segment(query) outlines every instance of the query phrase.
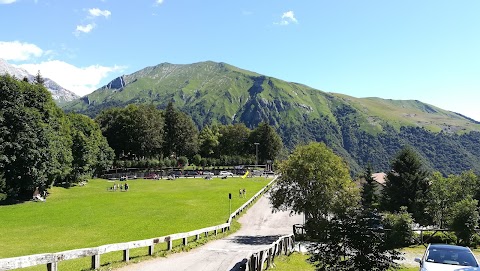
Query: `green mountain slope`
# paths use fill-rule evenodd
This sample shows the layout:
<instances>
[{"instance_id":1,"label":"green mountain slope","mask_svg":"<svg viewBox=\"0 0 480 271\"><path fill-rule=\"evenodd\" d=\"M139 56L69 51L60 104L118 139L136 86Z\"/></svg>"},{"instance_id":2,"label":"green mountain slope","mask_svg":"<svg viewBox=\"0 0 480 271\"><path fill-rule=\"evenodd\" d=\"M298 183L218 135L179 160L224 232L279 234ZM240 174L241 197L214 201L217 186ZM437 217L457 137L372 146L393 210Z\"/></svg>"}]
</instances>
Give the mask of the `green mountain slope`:
<instances>
[{"instance_id":1,"label":"green mountain slope","mask_svg":"<svg viewBox=\"0 0 480 271\"><path fill-rule=\"evenodd\" d=\"M356 98L341 94L328 93L300 84L288 82L241 69L224 63L206 62L185 65L163 64L143 69L132 74L117 78L107 85L88 95L64 106L65 110L83 113L93 117L107 107L122 107L132 103L141 103L152 104L163 110L170 101L175 101L175 106L190 115L199 127L216 122L225 124L241 122L252 128L263 120L276 127L286 146L290 148L312 140L325 142L346 159L355 173L368 163L373 164L377 170L388 170L389 161L404 144L415 146L429 166L445 173L454 173L471 168L480 172L480 156L472 151L477 134L480 129L480 123L456 113L451 112L417 101L399 101L374 98ZM438 151L442 157L451 153L459 159L442 159L428 148L442 148ZM436 137L438 142L432 142ZM443 145L437 143L446 141Z\"/></svg>"}]
</instances>

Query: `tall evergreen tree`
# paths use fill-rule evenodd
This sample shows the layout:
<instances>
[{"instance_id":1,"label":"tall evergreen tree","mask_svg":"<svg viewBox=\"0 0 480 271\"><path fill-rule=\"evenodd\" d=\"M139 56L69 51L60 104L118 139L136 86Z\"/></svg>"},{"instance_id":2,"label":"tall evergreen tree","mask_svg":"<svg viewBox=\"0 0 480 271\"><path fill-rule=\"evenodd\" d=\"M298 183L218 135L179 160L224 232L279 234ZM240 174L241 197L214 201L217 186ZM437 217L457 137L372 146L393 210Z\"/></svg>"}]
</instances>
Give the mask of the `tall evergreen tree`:
<instances>
[{"instance_id":1,"label":"tall evergreen tree","mask_svg":"<svg viewBox=\"0 0 480 271\"><path fill-rule=\"evenodd\" d=\"M399 152L392 164L392 169L387 175L385 187L383 191L382 205L384 209L391 212L400 211L402 206L407 207L408 212L412 214L416 222L422 224L427 224L430 222L425 212L425 207L428 194L429 185L428 174L423 168L422 162L418 154L411 147L406 147Z\"/></svg>"},{"instance_id":2,"label":"tall evergreen tree","mask_svg":"<svg viewBox=\"0 0 480 271\"><path fill-rule=\"evenodd\" d=\"M259 143L258 148L258 155L259 163L264 163L268 160L274 160L280 152L283 146L282 140L278 134L273 128L273 127L264 122L261 122L256 129L254 129L250 135L250 142L253 149L255 148L254 143Z\"/></svg>"},{"instance_id":3,"label":"tall evergreen tree","mask_svg":"<svg viewBox=\"0 0 480 271\"><path fill-rule=\"evenodd\" d=\"M198 150L198 130L190 117L174 108L173 102L170 102L164 112L165 127L164 125L165 139L163 149L165 156L175 155L176 157L183 156L193 156Z\"/></svg>"},{"instance_id":4,"label":"tall evergreen tree","mask_svg":"<svg viewBox=\"0 0 480 271\"><path fill-rule=\"evenodd\" d=\"M34 79L34 83L40 85L42 85L43 86L45 82L45 80L41 74L39 69ZM27 81L28 83L28 80Z\"/></svg>"},{"instance_id":5,"label":"tall evergreen tree","mask_svg":"<svg viewBox=\"0 0 480 271\"><path fill-rule=\"evenodd\" d=\"M379 207L379 197L377 193L377 184L372 175L372 170L370 166L369 165L365 171L363 178L365 182L363 185L361 192L361 198L362 198L361 202L364 208L367 209L373 209Z\"/></svg>"},{"instance_id":6,"label":"tall evergreen tree","mask_svg":"<svg viewBox=\"0 0 480 271\"><path fill-rule=\"evenodd\" d=\"M164 115L165 122L164 127L165 137L163 149L165 157L168 157L174 153L177 147L177 139L179 136L177 131L176 126L179 121L179 115L174 107L173 102L169 102L165 110Z\"/></svg>"}]
</instances>

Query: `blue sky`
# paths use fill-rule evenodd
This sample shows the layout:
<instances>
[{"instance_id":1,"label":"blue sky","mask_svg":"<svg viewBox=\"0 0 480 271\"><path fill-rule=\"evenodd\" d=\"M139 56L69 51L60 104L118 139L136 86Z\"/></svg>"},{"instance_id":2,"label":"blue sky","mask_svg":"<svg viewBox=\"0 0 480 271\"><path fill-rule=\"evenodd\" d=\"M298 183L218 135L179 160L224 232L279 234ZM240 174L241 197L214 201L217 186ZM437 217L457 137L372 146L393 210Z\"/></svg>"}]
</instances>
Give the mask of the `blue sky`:
<instances>
[{"instance_id":1,"label":"blue sky","mask_svg":"<svg viewBox=\"0 0 480 271\"><path fill-rule=\"evenodd\" d=\"M358 0L244 0L240 1L218 0L133 0L0 0L0 58L33 72L40 70L44 76L52 78L63 86L82 95L94 90L121 74L129 74L145 67L165 62L183 64L209 60L228 63L241 68L286 80L305 84L324 91L342 93L357 97L378 97L392 99L415 99L466 115L480 121L480 43L480 1L406 0L388 1Z\"/></svg>"}]
</instances>

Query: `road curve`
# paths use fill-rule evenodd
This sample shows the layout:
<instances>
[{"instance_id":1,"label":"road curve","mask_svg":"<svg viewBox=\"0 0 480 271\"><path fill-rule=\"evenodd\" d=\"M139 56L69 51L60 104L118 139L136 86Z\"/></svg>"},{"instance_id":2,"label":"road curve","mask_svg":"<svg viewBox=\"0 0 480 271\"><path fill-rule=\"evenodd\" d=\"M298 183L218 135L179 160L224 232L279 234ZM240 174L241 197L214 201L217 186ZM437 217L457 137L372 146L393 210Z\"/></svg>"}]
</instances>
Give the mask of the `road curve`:
<instances>
[{"instance_id":1,"label":"road curve","mask_svg":"<svg viewBox=\"0 0 480 271\"><path fill-rule=\"evenodd\" d=\"M212 241L191 251L172 254L164 258L157 258L139 263L129 265L115 270L120 271L193 271L222 271L235 270L238 262L245 258L251 253L259 250L277 240L279 236L292 233L292 225L304 222L302 216L298 215L290 216L288 212L279 212L273 213L268 200L264 194L239 220L242 225L240 230L220 240Z\"/></svg>"}]
</instances>

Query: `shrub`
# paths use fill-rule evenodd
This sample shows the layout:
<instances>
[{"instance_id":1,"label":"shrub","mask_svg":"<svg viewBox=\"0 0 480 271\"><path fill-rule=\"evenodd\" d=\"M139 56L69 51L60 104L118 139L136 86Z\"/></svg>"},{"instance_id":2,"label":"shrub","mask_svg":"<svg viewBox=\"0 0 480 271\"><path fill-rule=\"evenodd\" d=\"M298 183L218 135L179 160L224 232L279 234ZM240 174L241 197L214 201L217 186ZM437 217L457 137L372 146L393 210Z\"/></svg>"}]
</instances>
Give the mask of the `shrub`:
<instances>
[{"instance_id":1,"label":"shrub","mask_svg":"<svg viewBox=\"0 0 480 271\"><path fill-rule=\"evenodd\" d=\"M188 158L184 156L182 156L178 158L177 162L179 167L183 167L181 168L188 166Z\"/></svg>"},{"instance_id":2,"label":"shrub","mask_svg":"<svg viewBox=\"0 0 480 271\"><path fill-rule=\"evenodd\" d=\"M423 232L423 241L427 243L440 243L451 244L455 244L457 243L457 239L456 235L452 232L439 232L435 233L434 231L427 231Z\"/></svg>"},{"instance_id":3,"label":"shrub","mask_svg":"<svg viewBox=\"0 0 480 271\"><path fill-rule=\"evenodd\" d=\"M386 231L387 238L386 239L386 246L393 248L399 248L407 246L413 244L414 239L414 235L412 227L413 221L411 214L410 215L403 206L401 211L397 213L385 213L382 222Z\"/></svg>"},{"instance_id":4,"label":"shrub","mask_svg":"<svg viewBox=\"0 0 480 271\"><path fill-rule=\"evenodd\" d=\"M454 231L459 243L463 245L469 246L473 239L475 233L475 229L478 225L479 215L478 208L477 210L478 201L473 199L465 199L458 202L453 206L452 211L452 215L450 223L450 228Z\"/></svg>"}]
</instances>

